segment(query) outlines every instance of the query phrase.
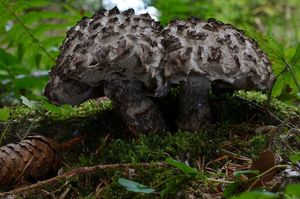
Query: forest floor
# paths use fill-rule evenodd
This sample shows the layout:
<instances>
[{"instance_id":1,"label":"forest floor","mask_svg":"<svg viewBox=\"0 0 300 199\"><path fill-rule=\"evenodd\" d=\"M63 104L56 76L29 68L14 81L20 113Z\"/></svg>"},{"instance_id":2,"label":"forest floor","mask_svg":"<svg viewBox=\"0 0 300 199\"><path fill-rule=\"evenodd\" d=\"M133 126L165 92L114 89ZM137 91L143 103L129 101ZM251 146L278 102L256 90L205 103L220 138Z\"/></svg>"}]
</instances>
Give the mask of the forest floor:
<instances>
[{"instance_id":1,"label":"forest floor","mask_svg":"<svg viewBox=\"0 0 300 199\"><path fill-rule=\"evenodd\" d=\"M270 192L260 192L263 194L273 192L275 198L284 193L286 184L291 183L299 183L299 166L294 162L299 158L300 144L300 112L299 108L287 105L275 99L271 101L270 105L266 107L266 96L255 92L241 92L231 97L227 96L223 101L215 97L210 98L213 117L213 122L205 125L197 132L192 133L174 130L163 134L130 134L121 120L112 108L109 100L104 98L86 102L78 107L57 109L52 108L47 111L23 105L14 108L11 112L8 120L0 123L1 145L4 146L9 143L18 143L29 135L41 135L54 140L64 146L59 148L62 162L59 172L61 177L57 176L57 172L54 176L44 176L46 181L37 182L33 179L27 179L19 180L16 184L4 185L0 186L0 198L9 195L36 198L171 198L228 198L242 192L257 189ZM287 174L287 168L295 173L295 179ZM42 170L37 167L35 172Z\"/></svg>"}]
</instances>

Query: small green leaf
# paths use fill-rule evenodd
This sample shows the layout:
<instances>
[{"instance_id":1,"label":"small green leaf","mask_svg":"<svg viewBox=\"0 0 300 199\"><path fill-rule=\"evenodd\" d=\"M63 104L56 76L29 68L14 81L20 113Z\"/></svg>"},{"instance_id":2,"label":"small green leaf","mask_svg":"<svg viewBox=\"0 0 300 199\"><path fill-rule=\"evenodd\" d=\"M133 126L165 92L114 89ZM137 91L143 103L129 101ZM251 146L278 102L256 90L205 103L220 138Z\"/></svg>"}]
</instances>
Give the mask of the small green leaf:
<instances>
[{"instance_id":1,"label":"small green leaf","mask_svg":"<svg viewBox=\"0 0 300 199\"><path fill-rule=\"evenodd\" d=\"M140 183L129 180L123 178L119 178L118 181L119 184L126 188L126 190L134 192L143 193L151 193L155 192L155 190L151 188L148 187L148 186L141 184Z\"/></svg>"},{"instance_id":2,"label":"small green leaf","mask_svg":"<svg viewBox=\"0 0 300 199\"><path fill-rule=\"evenodd\" d=\"M279 194L278 193L264 192L253 191L249 192L245 192L238 196L230 198L233 199L275 199L279 198Z\"/></svg>"},{"instance_id":3,"label":"small green leaf","mask_svg":"<svg viewBox=\"0 0 300 199\"><path fill-rule=\"evenodd\" d=\"M33 108L34 106L33 102L29 100L29 99L24 96L21 96L20 99L22 100L22 104L23 104L30 108Z\"/></svg>"},{"instance_id":4,"label":"small green leaf","mask_svg":"<svg viewBox=\"0 0 300 199\"><path fill-rule=\"evenodd\" d=\"M17 62L17 58L12 54L6 50L2 48L0 48L0 58L1 56L0 62L1 62L6 66L11 66L16 64Z\"/></svg>"},{"instance_id":5,"label":"small green leaf","mask_svg":"<svg viewBox=\"0 0 300 199\"><path fill-rule=\"evenodd\" d=\"M285 84L283 77L283 75L282 75L278 77L272 89L272 95L273 97L277 97L277 96L281 95L283 88Z\"/></svg>"},{"instance_id":6,"label":"small green leaf","mask_svg":"<svg viewBox=\"0 0 300 199\"><path fill-rule=\"evenodd\" d=\"M10 113L10 112L9 108L0 108L0 121L7 121L9 117Z\"/></svg>"},{"instance_id":7,"label":"small green leaf","mask_svg":"<svg viewBox=\"0 0 300 199\"><path fill-rule=\"evenodd\" d=\"M9 75L8 71L4 70L0 70L0 75L3 76L9 76ZM1 65L0 64L0 66L1 66Z\"/></svg>"},{"instance_id":8,"label":"small green leaf","mask_svg":"<svg viewBox=\"0 0 300 199\"><path fill-rule=\"evenodd\" d=\"M297 153L290 155L289 158L292 162L292 163L296 163L296 162L300 161L300 152L297 152Z\"/></svg>"},{"instance_id":9,"label":"small green leaf","mask_svg":"<svg viewBox=\"0 0 300 199\"><path fill-rule=\"evenodd\" d=\"M232 174L236 177L239 178L241 175L246 174L253 174L258 175L260 172L257 170L242 170L240 171L236 171Z\"/></svg>"},{"instance_id":10,"label":"small green leaf","mask_svg":"<svg viewBox=\"0 0 300 199\"><path fill-rule=\"evenodd\" d=\"M23 104L30 108L34 110L40 111L41 110L41 106L39 105L37 101L30 100L24 96L21 96L20 98L22 102L22 104Z\"/></svg>"},{"instance_id":11,"label":"small green leaf","mask_svg":"<svg viewBox=\"0 0 300 199\"><path fill-rule=\"evenodd\" d=\"M287 185L287 186L285 190L285 194L286 194L291 197L296 198L300 198L300 184L291 184Z\"/></svg>"},{"instance_id":12,"label":"small green leaf","mask_svg":"<svg viewBox=\"0 0 300 199\"><path fill-rule=\"evenodd\" d=\"M174 166L179 169L186 174L195 175L201 174L200 173L200 172L193 168L189 166L182 162L177 161L171 158L166 158L165 162L166 161L169 164L173 166Z\"/></svg>"}]
</instances>

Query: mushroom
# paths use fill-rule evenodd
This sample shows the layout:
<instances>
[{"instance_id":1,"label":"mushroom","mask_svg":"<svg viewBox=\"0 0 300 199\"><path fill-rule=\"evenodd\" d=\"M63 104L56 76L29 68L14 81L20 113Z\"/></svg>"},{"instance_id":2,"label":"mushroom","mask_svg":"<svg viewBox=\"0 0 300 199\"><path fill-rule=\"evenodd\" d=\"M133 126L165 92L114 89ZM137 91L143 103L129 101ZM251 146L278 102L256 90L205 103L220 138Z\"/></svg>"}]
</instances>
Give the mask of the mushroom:
<instances>
[{"instance_id":1,"label":"mushroom","mask_svg":"<svg viewBox=\"0 0 300 199\"><path fill-rule=\"evenodd\" d=\"M247 90L254 89L266 90L270 89L274 79L270 63L266 56L254 41L245 36L243 32L230 25L219 22L213 19L205 21L196 18L192 18L186 21L174 20L164 29L147 14L135 15L132 9L120 13L116 7L108 11L99 11L91 18L85 17L67 32L67 36L60 49L61 51L50 73L51 78L45 89L45 94L52 103L77 105L90 98L100 97L104 95L111 99L114 106L132 132L161 132L167 130L159 106L152 100L168 94L170 89L173 85L180 84L179 105L179 112L177 122L179 128L192 131L198 130L203 122L210 118L210 111L207 100L209 90L213 87L213 91L221 90L219 85L229 85L236 89L243 89Z\"/></svg>"},{"instance_id":2,"label":"mushroom","mask_svg":"<svg viewBox=\"0 0 300 199\"><path fill-rule=\"evenodd\" d=\"M271 65L266 55L259 47L257 43L248 37L241 31L228 24L224 24L214 19L209 19L206 21L196 18L191 18L185 21L181 20L171 21L168 26L162 30L163 39L162 44L165 50L165 55L162 63L164 70L164 75L165 81L164 85L156 90L156 95L159 96L165 95L168 91L170 86L174 84L180 84L178 123L179 128L192 131L198 130L203 121L210 117L210 111L207 100L208 94L212 86L212 92L222 91L222 86L226 87L230 86L234 89L253 90L270 90L274 80L274 75L272 71Z\"/></svg>"},{"instance_id":3,"label":"mushroom","mask_svg":"<svg viewBox=\"0 0 300 199\"><path fill-rule=\"evenodd\" d=\"M154 89L163 82L162 77L162 71L160 63L163 55L163 49L160 42L162 38L160 35L161 28L160 24L152 19L149 14L145 14L135 15L133 8L120 13L117 7L107 11L98 11L91 18L85 17L67 32L67 36L60 48L61 52L56 61L56 65L52 69L50 73L51 78L45 89L45 95L53 104L66 104L77 105L90 98L99 97L104 95L110 98L114 106L132 132L157 132L164 131L165 125L158 107L153 103L149 96Z\"/></svg>"}]
</instances>

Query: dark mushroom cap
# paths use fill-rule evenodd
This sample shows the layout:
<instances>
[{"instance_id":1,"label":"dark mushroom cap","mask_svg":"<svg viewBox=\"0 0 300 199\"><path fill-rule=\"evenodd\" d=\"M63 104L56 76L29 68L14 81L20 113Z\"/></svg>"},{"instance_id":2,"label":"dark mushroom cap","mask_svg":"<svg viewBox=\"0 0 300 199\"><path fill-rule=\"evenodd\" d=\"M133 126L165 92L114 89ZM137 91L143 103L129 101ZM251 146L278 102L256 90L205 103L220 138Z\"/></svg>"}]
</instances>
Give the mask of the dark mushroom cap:
<instances>
[{"instance_id":1,"label":"dark mushroom cap","mask_svg":"<svg viewBox=\"0 0 300 199\"><path fill-rule=\"evenodd\" d=\"M206 21L195 18L191 18L187 21L177 20L171 21L169 25L162 31L164 38L162 42L166 52L163 62L164 74L168 82L175 83L186 79L191 72L198 74L207 78L212 81L219 80L231 84L238 89L257 89L266 90L270 88L274 80L274 77L269 60L264 52L259 48L258 44L248 37L241 31L228 24L224 24L214 19L210 19Z\"/></svg>"},{"instance_id":2,"label":"dark mushroom cap","mask_svg":"<svg viewBox=\"0 0 300 199\"><path fill-rule=\"evenodd\" d=\"M159 85L162 81L160 75L160 62L162 58L162 47L160 43L160 34L161 28L160 24L152 19L149 14L145 14L135 15L133 8L121 13L116 7L108 11L100 11L95 13L91 18L85 17L67 32L67 36L60 48L61 52L56 61L56 65L52 69L50 73L51 79L46 88L46 96L55 103L69 103L71 98L76 97L77 99L72 104L79 104L83 99L87 99L88 92L84 89L76 88L72 95L65 92L72 88L69 85L68 88L60 88L65 85L63 82L77 81L89 88L97 87L105 81L110 81L114 79L126 79L135 78L140 80L147 85L153 85L152 79L156 79ZM82 97L76 96L75 92L79 95L84 94Z\"/></svg>"}]
</instances>

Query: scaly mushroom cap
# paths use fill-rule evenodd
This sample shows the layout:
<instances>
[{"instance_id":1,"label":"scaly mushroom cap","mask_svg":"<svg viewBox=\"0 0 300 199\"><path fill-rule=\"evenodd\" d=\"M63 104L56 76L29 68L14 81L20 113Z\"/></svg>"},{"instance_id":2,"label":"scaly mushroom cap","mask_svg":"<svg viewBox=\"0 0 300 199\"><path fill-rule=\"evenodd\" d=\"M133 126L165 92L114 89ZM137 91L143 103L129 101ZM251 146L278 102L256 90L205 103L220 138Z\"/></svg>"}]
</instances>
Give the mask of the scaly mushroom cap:
<instances>
[{"instance_id":1,"label":"scaly mushroom cap","mask_svg":"<svg viewBox=\"0 0 300 199\"><path fill-rule=\"evenodd\" d=\"M210 19L206 21L195 18L191 18L187 21L177 20L172 21L162 32L165 39L162 40L166 55L163 62L164 74L168 82L173 83L178 83L179 81L186 80L187 76L192 72L208 78L210 81L219 80L232 84L235 88L248 90L253 89L257 89L266 90L270 88L274 80L274 76L272 72L271 65L267 57L259 47L258 44L248 37L241 31L228 24L224 24L214 19Z\"/></svg>"},{"instance_id":2,"label":"scaly mushroom cap","mask_svg":"<svg viewBox=\"0 0 300 199\"><path fill-rule=\"evenodd\" d=\"M89 98L92 93L93 88L98 88L104 81L111 81L115 79L122 79L126 80L135 78L141 81L147 86L159 85L162 81L160 63L162 56L162 47L160 43L161 38L160 35L161 28L160 24L152 19L149 14L145 14L135 15L133 8L121 13L116 7L108 11L100 11L94 14L92 18L85 17L67 32L67 37L60 48L61 52L56 61L56 65L50 72L51 79L45 90L45 94L52 102L60 104L65 103L74 105L80 103Z\"/></svg>"}]
</instances>

